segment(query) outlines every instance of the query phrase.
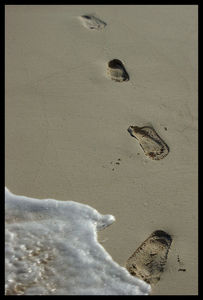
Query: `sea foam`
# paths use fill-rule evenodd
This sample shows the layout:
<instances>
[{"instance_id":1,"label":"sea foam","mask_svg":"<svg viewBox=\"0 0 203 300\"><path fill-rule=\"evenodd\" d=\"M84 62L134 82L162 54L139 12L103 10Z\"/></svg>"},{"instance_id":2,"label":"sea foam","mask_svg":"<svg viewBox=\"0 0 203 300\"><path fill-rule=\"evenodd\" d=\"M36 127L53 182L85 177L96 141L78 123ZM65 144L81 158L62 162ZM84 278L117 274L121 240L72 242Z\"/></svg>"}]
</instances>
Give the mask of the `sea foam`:
<instances>
[{"instance_id":1,"label":"sea foam","mask_svg":"<svg viewBox=\"0 0 203 300\"><path fill-rule=\"evenodd\" d=\"M116 263L97 240L97 231L103 229L113 223L116 219L111 215L102 215L95 209L87 205L71 201L62 201L51 199L37 199L14 195L5 187L5 285L5 294L8 295L148 295L151 289L150 285L141 280L130 275L125 268Z\"/></svg>"}]
</instances>

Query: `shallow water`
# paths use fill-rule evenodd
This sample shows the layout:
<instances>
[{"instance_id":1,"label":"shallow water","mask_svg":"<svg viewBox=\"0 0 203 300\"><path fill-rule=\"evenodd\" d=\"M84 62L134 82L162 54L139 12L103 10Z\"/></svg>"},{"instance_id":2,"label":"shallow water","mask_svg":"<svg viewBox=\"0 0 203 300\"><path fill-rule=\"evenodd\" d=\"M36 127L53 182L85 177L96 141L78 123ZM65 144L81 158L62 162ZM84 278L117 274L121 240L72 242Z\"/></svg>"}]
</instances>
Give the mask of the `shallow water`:
<instances>
[{"instance_id":1,"label":"shallow water","mask_svg":"<svg viewBox=\"0 0 203 300\"><path fill-rule=\"evenodd\" d=\"M45 199L43 200L14 195L6 187L5 192L5 208L6 230L5 236L6 246L5 276L6 280L5 293L8 295L147 295L150 291L150 285L130 275L127 270L116 263L97 240L97 231L103 229L113 223L116 219L111 215L102 215L96 210L90 206L71 201L60 201L52 199Z\"/></svg>"}]
</instances>

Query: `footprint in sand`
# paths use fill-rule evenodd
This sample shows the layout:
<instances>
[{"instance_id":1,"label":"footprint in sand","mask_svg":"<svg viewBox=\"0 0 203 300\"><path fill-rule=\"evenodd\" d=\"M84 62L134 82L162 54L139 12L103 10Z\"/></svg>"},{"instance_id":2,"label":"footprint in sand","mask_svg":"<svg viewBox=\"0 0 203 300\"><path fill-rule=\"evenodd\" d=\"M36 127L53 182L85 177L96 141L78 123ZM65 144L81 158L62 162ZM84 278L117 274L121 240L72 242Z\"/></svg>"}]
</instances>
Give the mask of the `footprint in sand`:
<instances>
[{"instance_id":1,"label":"footprint in sand","mask_svg":"<svg viewBox=\"0 0 203 300\"><path fill-rule=\"evenodd\" d=\"M108 62L107 72L110 78L115 81L118 82L127 81L129 80L129 76L123 64L120 60L116 59L114 59Z\"/></svg>"},{"instance_id":2,"label":"footprint in sand","mask_svg":"<svg viewBox=\"0 0 203 300\"><path fill-rule=\"evenodd\" d=\"M96 30L100 30L104 28L107 24L103 21L96 17L92 15L83 15L79 17L81 20L83 24L87 29Z\"/></svg>"},{"instance_id":3,"label":"footprint in sand","mask_svg":"<svg viewBox=\"0 0 203 300\"><path fill-rule=\"evenodd\" d=\"M151 127L147 127L129 126L128 131L131 135L137 139L146 156L154 160L159 160L164 158L169 152L169 148L165 143L158 135L155 130Z\"/></svg>"},{"instance_id":4,"label":"footprint in sand","mask_svg":"<svg viewBox=\"0 0 203 300\"><path fill-rule=\"evenodd\" d=\"M126 267L130 274L139 278L150 284L156 284L160 279L160 277L164 270L166 264L168 253L172 240L171 236L165 232L161 230L157 230L152 233L141 245L133 254L127 261Z\"/></svg>"}]
</instances>

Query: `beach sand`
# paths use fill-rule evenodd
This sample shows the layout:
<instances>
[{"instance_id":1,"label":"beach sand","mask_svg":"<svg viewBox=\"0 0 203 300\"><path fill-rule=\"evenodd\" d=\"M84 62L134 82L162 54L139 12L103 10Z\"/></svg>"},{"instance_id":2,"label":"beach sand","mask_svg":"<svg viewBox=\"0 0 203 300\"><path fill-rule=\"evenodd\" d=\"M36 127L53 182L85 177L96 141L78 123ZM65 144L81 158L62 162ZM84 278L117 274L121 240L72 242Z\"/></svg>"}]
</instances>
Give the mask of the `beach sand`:
<instances>
[{"instance_id":1,"label":"beach sand","mask_svg":"<svg viewBox=\"0 0 203 300\"><path fill-rule=\"evenodd\" d=\"M155 230L163 230L169 233L173 239L166 267L160 281L152 289L152 294L161 295L198 295L198 190L198 152L197 47L197 21L198 7L194 5L153 5L115 6L61 5L51 6L35 5L6 5L6 60L5 139L6 143L5 174L6 185L14 194L37 198L52 198L62 200L71 200L90 205L102 214L112 214L117 221L99 234L99 240L115 261L124 266L127 260L146 238ZM166 157L157 162L146 157L139 144L127 131L128 127L133 126L152 126L169 147L170 151ZM115 82L106 75L107 63L113 59L118 59L122 61L131 80L124 82ZM106 23L105 27L100 30L90 30L84 26L78 17L85 14L93 14Z\"/></svg>"}]
</instances>

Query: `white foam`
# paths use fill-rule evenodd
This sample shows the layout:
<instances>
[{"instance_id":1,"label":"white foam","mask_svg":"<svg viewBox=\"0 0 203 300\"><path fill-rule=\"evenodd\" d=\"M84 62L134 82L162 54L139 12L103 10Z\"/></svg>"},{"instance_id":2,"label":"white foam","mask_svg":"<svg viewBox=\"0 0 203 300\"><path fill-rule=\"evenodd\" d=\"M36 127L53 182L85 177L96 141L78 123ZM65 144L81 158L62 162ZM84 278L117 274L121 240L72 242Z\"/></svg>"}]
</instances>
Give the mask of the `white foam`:
<instances>
[{"instance_id":1,"label":"white foam","mask_svg":"<svg viewBox=\"0 0 203 300\"><path fill-rule=\"evenodd\" d=\"M115 218L111 215L102 215L90 206L71 201L60 201L52 199L37 199L14 195L5 187L5 212L6 228L5 232L6 248L5 276L6 280L6 294L33 295L148 295L150 292L150 285L139 279L131 276L126 269L114 262L111 257L97 240L97 231L102 229L114 222Z\"/></svg>"}]
</instances>

